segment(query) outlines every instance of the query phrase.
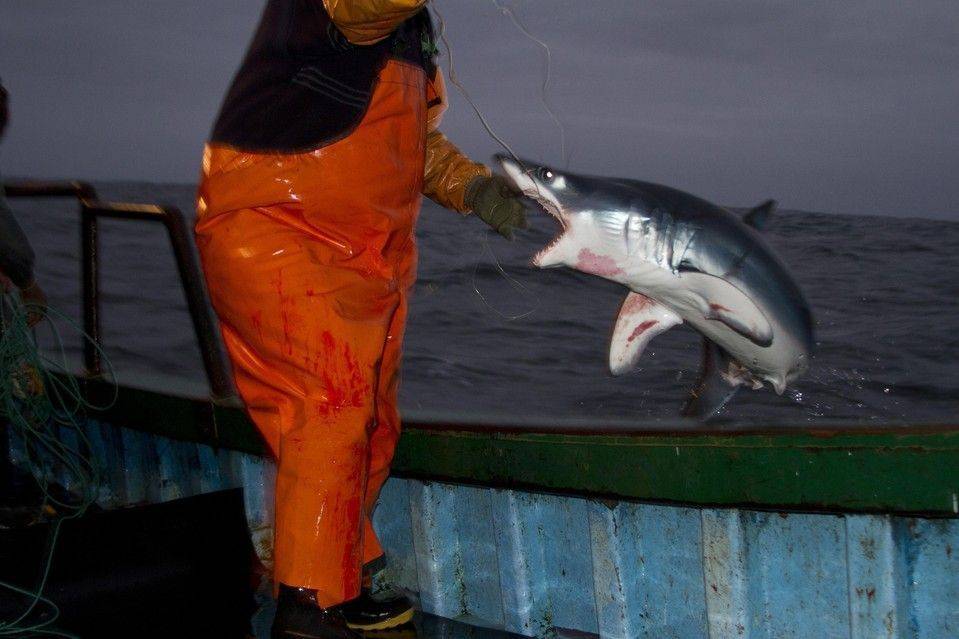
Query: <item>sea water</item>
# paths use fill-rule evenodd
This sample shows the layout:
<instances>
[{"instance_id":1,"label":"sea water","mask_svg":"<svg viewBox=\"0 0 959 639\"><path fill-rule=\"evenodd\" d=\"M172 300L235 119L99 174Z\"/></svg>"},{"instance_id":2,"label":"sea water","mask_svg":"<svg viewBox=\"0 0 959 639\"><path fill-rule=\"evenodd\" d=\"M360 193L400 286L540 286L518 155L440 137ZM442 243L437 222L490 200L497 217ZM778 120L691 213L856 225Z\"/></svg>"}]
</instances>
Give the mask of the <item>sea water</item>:
<instances>
[{"instance_id":1,"label":"sea water","mask_svg":"<svg viewBox=\"0 0 959 639\"><path fill-rule=\"evenodd\" d=\"M654 339L634 372L614 379L607 370L608 339L625 290L619 285L565 269L538 270L529 266L530 257L557 233L556 223L536 210L530 213L533 228L507 243L478 221L425 202L418 225L419 278L413 294L402 375L401 406L407 414L473 422L533 421L547 425L572 420L587 424L666 424L675 422L681 403L696 379L700 361L700 337L682 325ZM816 321L817 352L808 373L780 397L770 389L740 391L721 416L721 425L913 424L954 421L959 407L959 223L915 218L871 217L785 211L777 214L764 233L805 290ZM169 244L160 224L103 219L100 229L102 282L103 344L113 365L124 379L161 374L189 382L199 396L206 393L205 375ZM54 306L80 319L79 217L75 201L48 199L11 201L37 251L37 275ZM130 183L97 184L102 199L177 205L192 222L195 186ZM81 343L74 335L67 340L71 354L78 357Z\"/></svg>"}]
</instances>

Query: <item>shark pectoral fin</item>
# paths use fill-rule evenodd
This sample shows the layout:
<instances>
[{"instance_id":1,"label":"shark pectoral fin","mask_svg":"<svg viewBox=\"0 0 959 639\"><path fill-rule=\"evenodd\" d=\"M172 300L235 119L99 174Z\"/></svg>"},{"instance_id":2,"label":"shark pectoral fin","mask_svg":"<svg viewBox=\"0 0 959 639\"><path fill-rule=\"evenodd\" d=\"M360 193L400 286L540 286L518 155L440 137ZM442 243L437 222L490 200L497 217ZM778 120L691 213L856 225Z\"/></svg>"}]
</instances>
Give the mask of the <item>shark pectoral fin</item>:
<instances>
[{"instance_id":1,"label":"shark pectoral fin","mask_svg":"<svg viewBox=\"0 0 959 639\"><path fill-rule=\"evenodd\" d=\"M761 204L747 211L743 217L743 222L748 225L758 230L763 230L776 208L777 204L775 200L767 200Z\"/></svg>"},{"instance_id":2,"label":"shark pectoral fin","mask_svg":"<svg viewBox=\"0 0 959 639\"><path fill-rule=\"evenodd\" d=\"M699 299L700 309L706 319L722 322L730 329L762 347L768 347L773 341L773 329L768 319L759 307L740 289L721 278L702 273L686 272L680 275L690 291L694 292Z\"/></svg>"},{"instance_id":3,"label":"shark pectoral fin","mask_svg":"<svg viewBox=\"0 0 959 639\"><path fill-rule=\"evenodd\" d=\"M699 379L696 385L690 392L690 396L681 410L682 416L693 417L706 421L718 413L735 393L742 382L726 373L733 362L727 353L714 342L704 337L702 365Z\"/></svg>"},{"instance_id":4,"label":"shark pectoral fin","mask_svg":"<svg viewBox=\"0 0 959 639\"><path fill-rule=\"evenodd\" d=\"M612 335L609 353L609 367L613 375L620 375L628 372L634 368L646 346L651 339L683 321L674 311L650 298L631 291L622 304Z\"/></svg>"},{"instance_id":5,"label":"shark pectoral fin","mask_svg":"<svg viewBox=\"0 0 959 639\"><path fill-rule=\"evenodd\" d=\"M744 316L731 311L719 304L710 304L711 312L705 315L706 319L722 322L730 329L748 339L760 347L767 347L771 345L773 337L771 329L767 321L764 326L746 320Z\"/></svg>"}]
</instances>

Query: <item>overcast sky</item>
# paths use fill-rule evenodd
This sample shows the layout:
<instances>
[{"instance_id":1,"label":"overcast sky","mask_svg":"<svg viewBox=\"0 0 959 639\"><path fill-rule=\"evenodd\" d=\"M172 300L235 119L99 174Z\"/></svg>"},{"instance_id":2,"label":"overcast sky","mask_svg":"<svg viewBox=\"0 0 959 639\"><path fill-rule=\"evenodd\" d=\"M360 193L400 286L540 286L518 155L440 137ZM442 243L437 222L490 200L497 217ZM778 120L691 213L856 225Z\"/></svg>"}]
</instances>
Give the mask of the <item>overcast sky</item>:
<instances>
[{"instance_id":1,"label":"overcast sky","mask_svg":"<svg viewBox=\"0 0 959 639\"><path fill-rule=\"evenodd\" d=\"M768 0L498 0L514 9L532 33L553 48L551 102L567 130L573 170L665 182L728 205L748 205L773 196L785 207L846 213L933 216L959 220L959 1L817 0L779 2ZM0 168L6 175L187 182L196 181L201 149L223 94L251 36L264 0L0 0L0 74L11 93L13 114L7 138L0 147ZM459 77L498 133L522 155L562 165L558 130L540 104L544 68L542 50L522 35L491 0L437 0L432 4L444 15ZM497 149L459 95L454 95L443 129L476 159L487 160Z\"/></svg>"}]
</instances>

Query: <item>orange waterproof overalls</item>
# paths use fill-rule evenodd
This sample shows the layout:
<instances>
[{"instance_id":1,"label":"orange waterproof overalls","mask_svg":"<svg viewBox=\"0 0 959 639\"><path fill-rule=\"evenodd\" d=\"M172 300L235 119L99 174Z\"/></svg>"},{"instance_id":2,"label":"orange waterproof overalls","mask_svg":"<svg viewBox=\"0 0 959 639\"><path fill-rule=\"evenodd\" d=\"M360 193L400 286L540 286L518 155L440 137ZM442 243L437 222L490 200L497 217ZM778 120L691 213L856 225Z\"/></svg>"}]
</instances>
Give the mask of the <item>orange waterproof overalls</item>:
<instances>
[{"instance_id":1,"label":"orange waterproof overalls","mask_svg":"<svg viewBox=\"0 0 959 639\"><path fill-rule=\"evenodd\" d=\"M435 130L446 103L441 75L429 79L420 67L391 59L380 72L363 120L347 137L310 152L288 154L252 153L210 143L205 150L198 200L197 242L210 295L234 370L236 385L248 411L278 461L274 557L275 582L317 590L317 600L324 608L358 596L363 566L384 554L371 525L371 513L386 477L401 427L397 406L397 383L409 291L415 279L416 252L414 230L422 192L449 207L465 212L464 191L472 177L490 174L487 168L471 162ZM367 42L390 33L397 22L422 7L422 0L323 3L338 27L354 42Z\"/></svg>"}]
</instances>

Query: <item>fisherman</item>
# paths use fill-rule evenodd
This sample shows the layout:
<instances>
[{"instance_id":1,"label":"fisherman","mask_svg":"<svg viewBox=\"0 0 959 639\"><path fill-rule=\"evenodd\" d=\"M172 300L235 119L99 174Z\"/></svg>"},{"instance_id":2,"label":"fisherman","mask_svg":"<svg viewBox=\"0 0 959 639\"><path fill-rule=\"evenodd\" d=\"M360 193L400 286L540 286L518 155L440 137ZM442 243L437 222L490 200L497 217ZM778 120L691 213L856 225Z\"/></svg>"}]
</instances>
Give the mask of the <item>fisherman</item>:
<instances>
[{"instance_id":1,"label":"fisherman","mask_svg":"<svg viewBox=\"0 0 959 639\"><path fill-rule=\"evenodd\" d=\"M42 318L46 308L47 300L44 292L36 280L34 274L34 252L27 238L18 223L0 187L0 283L5 290L12 285L18 289L20 298L28 310L27 320L31 325L36 324ZM8 93L0 79L0 141L3 137L9 120L9 104Z\"/></svg>"},{"instance_id":2,"label":"fisherman","mask_svg":"<svg viewBox=\"0 0 959 639\"><path fill-rule=\"evenodd\" d=\"M447 102L442 75L436 65L433 27L424 0L269 0L254 38L222 106L203 159L196 236L210 296L234 370L234 380L248 412L277 460L274 577L279 599L273 637L357 637L356 631L400 626L413 616L406 599L376 599L370 595L370 577L384 554L371 525L371 513L386 478L400 430L397 383L409 291L415 279L416 250L414 228L422 193L447 208L475 215L506 237L527 224L522 203L506 181L465 156L437 130Z\"/></svg>"}]
</instances>

